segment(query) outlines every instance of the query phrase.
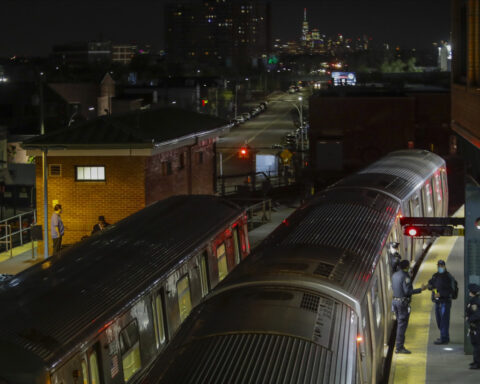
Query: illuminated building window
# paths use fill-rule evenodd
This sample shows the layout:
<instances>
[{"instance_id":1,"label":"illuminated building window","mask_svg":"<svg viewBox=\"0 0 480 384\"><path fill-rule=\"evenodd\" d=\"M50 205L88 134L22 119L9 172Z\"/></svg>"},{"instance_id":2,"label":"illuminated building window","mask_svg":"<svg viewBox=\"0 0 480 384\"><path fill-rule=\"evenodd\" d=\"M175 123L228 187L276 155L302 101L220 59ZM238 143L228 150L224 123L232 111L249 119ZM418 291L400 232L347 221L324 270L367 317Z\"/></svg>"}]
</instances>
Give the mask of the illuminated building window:
<instances>
[{"instance_id":1,"label":"illuminated building window","mask_svg":"<svg viewBox=\"0 0 480 384\"><path fill-rule=\"evenodd\" d=\"M105 166L75 166L75 177L76 181L105 181Z\"/></svg>"}]
</instances>

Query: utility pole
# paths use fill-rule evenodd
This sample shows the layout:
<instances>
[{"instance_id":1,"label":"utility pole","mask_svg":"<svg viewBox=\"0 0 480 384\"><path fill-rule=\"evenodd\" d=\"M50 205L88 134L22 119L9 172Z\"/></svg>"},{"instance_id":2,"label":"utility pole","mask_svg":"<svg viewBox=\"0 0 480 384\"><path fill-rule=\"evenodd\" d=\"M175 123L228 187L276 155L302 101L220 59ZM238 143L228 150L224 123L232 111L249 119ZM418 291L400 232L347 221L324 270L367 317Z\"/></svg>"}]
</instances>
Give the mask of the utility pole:
<instances>
[{"instance_id":1,"label":"utility pole","mask_svg":"<svg viewBox=\"0 0 480 384\"><path fill-rule=\"evenodd\" d=\"M49 254L48 237L48 188L47 184L48 180L48 170L47 153L47 149L45 146L42 151L42 160L43 180L43 184L44 226L44 259L48 258ZM43 83L43 72L41 72L40 75L39 103L40 111L40 134L43 135L45 134L44 118L44 106Z\"/></svg>"},{"instance_id":2,"label":"utility pole","mask_svg":"<svg viewBox=\"0 0 480 384\"><path fill-rule=\"evenodd\" d=\"M301 144L301 158L302 164L301 166L303 169L304 165L304 141L303 122L303 97L299 95L298 99L300 102L299 114L300 120L300 124Z\"/></svg>"},{"instance_id":3,"label":"utility pole","mask_svg":"<svg viewBox=\"0 0 480 384\"><path fill-rule=\"evenodd\" d=\"M237 113L237 107L238 91L238 86L239 85L235 84L235 99L234 112L234 116L235 118L238 114Z\"/></svg>"}]
</instances>

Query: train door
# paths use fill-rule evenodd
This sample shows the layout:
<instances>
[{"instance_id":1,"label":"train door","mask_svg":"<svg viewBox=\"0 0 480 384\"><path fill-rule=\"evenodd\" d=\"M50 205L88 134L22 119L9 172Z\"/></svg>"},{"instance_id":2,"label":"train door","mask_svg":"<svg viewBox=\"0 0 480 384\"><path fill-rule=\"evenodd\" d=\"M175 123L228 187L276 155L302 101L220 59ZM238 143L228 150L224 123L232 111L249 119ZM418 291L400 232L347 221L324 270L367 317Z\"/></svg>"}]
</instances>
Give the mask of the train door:
<instances>
[{"instance_id":1,"label":"train door","mask_svg":"<svg viewBox=\"0 0 480 384\"><path fill-rule=\"evenodd\" d=\"M381 284L378 268L373 276L371 288L367 296L369 312L370 328L372 347L372 382L377 382L382 375L384 359L384 316L382 292L380 284Z\"/></svg>"},{"instance_id":2,"label":"train door","mask_svg":"<svg viewBox=\"0 0 480 384\"><path fill-rule=\"evenodd\" d=\"M208 260L208 255L207 251L204 251L200 256L198 262L200 277L201 288L202 298L207 295L210 289L209 277Z\"/></svg>"},{"instance_id":3,"label":"train door","mask_svg":"<svg viewBox=\"0 0 480 384\"><path fill-rule=\"evenodd\" d=\"M140 342L137 321L133 320L124 328L120 331L119 335L123 375L125 384L127 382L141 369L142 365L140 350ZM97 384L93 382L90 384Z\"/></svg>"},{"instance_id":4,"label":"train door","mask_svg":"<svg viewBox=\"0 0 480 384\"><path fill-rule=\"evenodd\" d=\"M373 351L375 346L373 337L371 333L370 320L369 299L367 299L365 303L361 306L364 308L362 316L361 325L363 333L363 345L360 349L360 351L364 375L363 375L365 383L369 383L374 382L375 374L373 373L375 366L374 359L374 355Z\"/></svg>"},{"instance_id":5,"label":"train door","mask_svg":"<svg viewBox=\"0 0 480 384\"><path fill-rule=\"evenodd\" d=\"M226 252L225 243L222 243L217 247L216 252L217 259L218 273L218 279L219 283L221 281L226 277L228 273L228 269Z\"/></svg>"},{"instance_id":6,"label":"train door","mask_svg":"<svg viewBox=\"0 0 480 384\"><path fill-rule=\"evenodd\" d=\"M165 303L164 292L162 288L152 299L153 318L155 337L156 344L157 350L164 346L167 340L167 331L165 311Z\"/></svg>"},{"instance_id":7,"label":"train door","mask_svg":"<svg viewBox=\"0 0 480 384\"><path fill-rule=\"evenodd\" d=\"M187 318L191 311L192 307L189 278L187 274L177 282L177 292L179 309L180 323L181 323Z\"/></svg>"},{"instance_id":8,"label":"train door","mask_svg":"<svg viewBox=\"0 0 480 384\"><path fill-rule=\"evenodd\" d=\"M422 189L423 199L424 216L427 217L434 217L435 215L434 204L432 190L431 179L428 179L425 183Z\"/></svg>"},{"instance_id":9,"label":"train door","mask_svg":"<svg viewBox=\"0 0 480 384\"><path fill-rule=\"evenodd\" d=\"M89 349L81 360L81 366L82 384L101 384L101 372L100 361L98 353L99 350L98 343L95 346Z\"/></svg>"},{"instance_id":10,"label":"train door","mask_svg":"<svg viewBox=\"0 0 480 384\"><path fill-rule=\"evenodd\" d=\"M379 264L380 270L381 285L380 286L382 291L383 305L384 329L384 357L386 357L388 350L389 330L393 320L391 305L393 297L392 287L391 282L391 274L389 273L390 267L388 263L389 262L387 249L385 247L382 252L382 256L381 261Z\"/></svg>"},{"instance_id":11,"label":"train door","mask_svg":"<svg viewBox=\"0 0 480 384\"><path fill-rule=\"evenodd\" d=\"M435 198L436 216L438 217L442 217L446 216L446 213L444 209L443 196L443 191L440 170L439 170L434 174L433 179L433 189L435 193Z\"/></svg>"},{"instance_id":12,"label":"train door","mask_svg":"<svg viewBox=\"0 0 480 384\"><path fill-rule=\"evenodd\" d=\"M241 259L241 252L239 238L238 230L238 226L235 226L233 229L233 240L235 264L237 265L240 263Z\"/></svg>"},{"instance_id":13,"label":"train door","mask_svg":"<svg viewBox=\"0 0 480 384\"><path fill-rule=\"evenodd\" d=\"M418 190L412 194L410 201L410 212L412 217L422 217L423 215L421 200L420 191ZM421 254L423 250L423 239L417 239L410 237L411 246L410 248L411 250L410 261L416 261Z\"/></svg>"},{"instance_id":14,"label":"train door","mask_svg":"<svg viewBox=\"0 0 480 384\"><path fill-rule=\"evenodd\" d=\"M443 167L441 170L441 175L443 191L443 200L444 216L447 216L448 214L448 186L446 170Z\"/></svg>"}]
</instances>

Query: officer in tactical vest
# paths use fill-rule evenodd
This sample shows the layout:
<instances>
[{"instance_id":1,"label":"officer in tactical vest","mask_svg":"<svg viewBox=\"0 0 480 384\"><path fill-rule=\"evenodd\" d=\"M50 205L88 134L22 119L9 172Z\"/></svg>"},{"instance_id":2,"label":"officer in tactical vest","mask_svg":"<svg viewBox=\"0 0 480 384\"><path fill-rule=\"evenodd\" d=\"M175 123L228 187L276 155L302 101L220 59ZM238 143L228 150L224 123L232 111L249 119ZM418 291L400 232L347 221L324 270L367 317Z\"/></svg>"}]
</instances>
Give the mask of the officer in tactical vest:
<instances>
[{"instance_id":1,"label":"officer in tactical vest","mask_svg":"<svg viewBox=\"0 0 480 384\"><path fill-rule=\"evenodd\" d=\"M476 284L469 284L468 286L469 294L470 298L466 308L466 320L469 324L469 332L470 338L473 348L473 361L470 365L470 369L480 369L480 286Z\"/></svg>"},{"instance_id":2,"label":"officer in tactical vest","mask_svg":"<svg viewBox=\"0 0 480 384\"><path fill-rule=\"evenodd\" d=\"M404 347L405 334L408 324L410 313L410 303L412 295L420 293L428 287L424 284L421 288L413 289L411 277L408 271L409 269L409 261L407 260L400 261L398 271L393 274L392 279L393 296L392 309L396 316L397 321L396 344L396 353L410 354L411 352Z\"/></svg>"},{"instance_id":3,"label":"officer in tactical vest","mask_svg":"<svg viewBox=\"0 0 480 384\"><path fill-rule=\"evenodd\" d=\"M458 286L455 279L447 270L445 261L439 260L437 264L438 272L434 274L428 283L428 289L432 291L432 300L435 304L435 311L437 326L440 331L440 338L435 341L434 344L448 344L450 340L449 335L450 313L452 303L452 299L456 299L456 295L458 291L456 287Z\"/></svg>"}]
</instances>

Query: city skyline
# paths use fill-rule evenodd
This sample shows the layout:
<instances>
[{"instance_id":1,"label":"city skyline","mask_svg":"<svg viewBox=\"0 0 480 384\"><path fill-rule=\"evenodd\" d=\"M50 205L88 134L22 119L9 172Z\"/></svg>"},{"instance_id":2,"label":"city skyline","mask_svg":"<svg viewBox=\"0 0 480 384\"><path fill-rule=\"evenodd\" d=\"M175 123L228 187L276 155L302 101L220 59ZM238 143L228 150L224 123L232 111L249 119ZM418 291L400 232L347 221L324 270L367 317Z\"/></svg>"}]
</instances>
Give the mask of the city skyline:
<instances>
[{"instance_id":1,"label":"city skyline","mask_svg":"<svg viewBox=\"0 0 480 384\"><path fill-rule=\"evenodd\" d=\"M6 17L0 26L1 43L0 48L0 56L26 55L31 56L45 56L49 54L53 45L78 41L93 41L101 38L121 43L135 42L152 44L154 49L161 49L165 47L164 6L172 0L138 0L134 3L130 0L103 0L101 4L92 0L85 0L81 2L52 0L35 1L31 0L5 0L3 7ZM335 35L339 33L352 38L365 34L372 37L375 42L385 42L410 48L427 48L433 42L448 38L450 30L450 0L423 0L419 3L413 0L366 0L361 2L350 0L295 1L285 0L272 0L272 39L300 40L304 8L307 8L307 18L311 28L318 28L322 34Z\"/></svg>"}]
</instances>

